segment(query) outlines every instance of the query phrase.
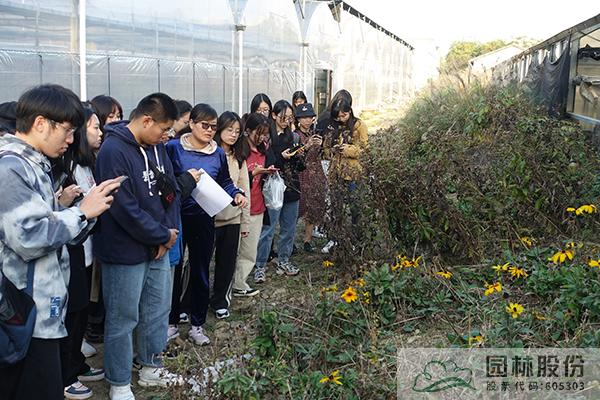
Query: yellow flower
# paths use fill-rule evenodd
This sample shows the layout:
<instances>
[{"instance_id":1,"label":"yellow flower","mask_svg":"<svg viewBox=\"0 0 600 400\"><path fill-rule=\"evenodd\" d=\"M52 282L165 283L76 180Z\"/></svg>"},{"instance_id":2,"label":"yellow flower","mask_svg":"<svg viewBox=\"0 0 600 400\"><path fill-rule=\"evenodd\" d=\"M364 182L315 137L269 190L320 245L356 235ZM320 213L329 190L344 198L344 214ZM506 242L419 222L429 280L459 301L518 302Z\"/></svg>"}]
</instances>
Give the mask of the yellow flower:
<instances>
[{"instance_id":1,"label":"yellow flower","mask_svg":"<svg viewBox=\"0 0 600 400\"><path fill-rule=\"evenodd\" d=\"M352 284L356 285L360 287L364 287L366 284L365 280L363 278L359 278L352 282Z\"/></svg>"},{"instance_id":2,"label":"yellow flower","mask_svg":"<svg viewBox=\"0 0 600 400\"><path fill-rule=\"evenodd\" d=\"M485 284L486 288L485 292L484 293L485 296L488 296L494 293L494 291L498 292L498 293L502 292L502 284L499 282L497 282L493 284Z\"/></svg>"},{"instance_id":3,"label":"yellow flower","mask_svg":"<svg viewBox=\"0 0 600 400\"><path fill-rule=\"evenodd\" d=\"M521 237L520 240L523 245L529 248L531 248L533 245L534 241L532 238L528 237Z\"/></svg>"},{"instance_id":4,"label":"yellow flower","mask_svg":"<svg viewBox=\"0 0 600 400\"><path fill-rule=\"evenodd\" d=\"M367 291L363 291L362 294L363 298L363 302L366 304L369 304L370 302L370 293Z\"/></svg>"},{"instance_id":5,"label":"yellow flower","mask_svg":"<svg viewBox=\"0 0 600 400\"><path fill-rule=\"evenodd\" d=\"M499 274L503 271L508 271L510 264L511 263L506 263L501 265L499 264L491 267L493 269Z\"/></svg>"},{"instance_id":6,"label":"yellow flower","mask_svg":"<svg viewBox=\"0 0 600 400\"><path fill-rule=\"evenodd\" d=\"M516 267L517 266L511 266L509 269L510 274L514 277L519 278L524 277L528 277L528 275L524 269Z\"/></svg>"},{"instance_id":7,"label":"yellow flower","mask_svg":"<svg viewBox=\"0 0 600 400\"><path fill-rule=\"evenodd\" d=\"M326 383L331 382L338 385L342 385L341 378L339 374L339 370L334 370L330 375L322 377L319 381L320 383L324 384Z\"/></svg>"},{"instance_id":8,"label":"yellow flower","mask_svg":"<svg viewBox=\"0 0 600 400\"><path fill-rule=\"evenodd\" d=\"M566 245L566 249L570 249L581 248L583 247L583 243L569 242Z\"/></svg>"},{"instance_id":9,"label":"yellow flower","mask_svg":"<svg viewBox=\"0 0 600 400\"><path fill-rule=\"evenodd\" d=\"M600 268L600 259L596 259L598 260L590 260L588 263L589 266L592 267Z\"/></svg>"},{"instance_id":10,"label":"yellow flower","mask_svg":"<svg viewBox=\"0 0 600 400\"><path fill-rule=\"evenodd\" d=\"M590 214L597 212L597 209L595 205L591 204L587 205L583 205L579 207L576 211L576 215L581 215L585 213Z\"/></svg>"},{"instance_id":11,"label":"yellow flower","mask_svg":"<svg viewBox=\"0 0 600 400\"><path fill-rule=\"evenodd\" d=\"M552 256L549 260L555 263L556 264L560 264L564 262L568 259L568 260L572 260L574 256L574 251L570 249L566 249L568 250L563 250L559 251Z\"/></svg>"},{"instance_id":12,"label":"yellow flower","mask_svg":"<svg viewBox=\"0 0 600 400\"><path fill-rule=\"evenodd\" d=\"M448 271L440 271L436 272L436 274L441 276L446 279L451 279L452 275L453 276L452 272Z\"/></svg>"},{"instance_id":13,"label":"yellow flower","mask_svg":"<svg viewBox=\"0 0 600 400\"><path fill-rule=\"evenodd\" d=\"M402 267L408 268L411 267L417 268L422 257L423 256L420 256L415 259L414 258L410 260L406 258L405 258L401 261Z\"/></svg>"},{"instance_id":14,"label":"yellow flower","mask_svg":"<svg viewBox=\"0 0 600 400\"><path fill-rule=\"evenodd\" d=\"M518 303L509 303L506 307L506 312L509 313L512 317L514 319L518 318L523 312L524 311L524 307Z\"/></svg>"},{"instance_id":15,"label":"yellow flower","mask_svg":"<svg viewBox=\"0 0 600 400\"><path fill-rule=\"evenodd\" d=\"M322 265L324 268L328 268L333 266L334 264L334 263L328 260L324 260L322 263Z\"/></svg>"},{"instance_id":16,"label":"yellow flower","mask_svg":"<svg viewBox=\"0 0 600 400\"><path fill-rule=\"evenodd\" d=\"M397 262L391 266L392 271L395 271L401 268L403 266L398 262Z\"/></svg>"},{"instance_id":17,"label":"yellow flower","mask_svg":"<svg viewBox=\"0 0 600 400\"><path fill-rule=\"evenodd\" d=\"M546 317L542 314L537 311L534 311L534 317L538 320L542 321L547 320L547 317Z\"/></svg>"},{"instance_id":18,"label":"yellow flower","mask_svg":"<svg viewBox=\"0 0 600 400\"><path fill-rule=\"evenodd\" d=\"M350 303L356 301L358 297L357 294L356 290L351 286L350 285L341 295L341 297L348 303Z\"/></svg>"},{"instance_id":19,"label":"yellow flower","mask_svg":"<svg viewBox=\"0 0 600 400\"><path fill-rule=\"evenodd\" d=\"M479 335L475 336L469 337L468 341L468 345L471 346L474 344L478 344L482 343L483 339L481 335Z\"/></svg>"},{"instance_id":20,"label":"yellow flower","mask_svg":"<svg viewBox=\"0 0 600 400\"><path fill-rule=\"evenodd\" d=\"M321 288L321 293L333 292L337 292L338 288L337 289L337 284L333 284L333 285L326 287Z\"/></svg>"},{"instance_id":21,"label":"yellow flower","mask_svg":"<svg viewBox=\"0 0 600 400\"><path fill-rule=\"evenodd\" d=\"M573 207L569 207L565 209L567 210L565 211L572 213L576 212L576 209Z\"/></svg>"}]
</instances>

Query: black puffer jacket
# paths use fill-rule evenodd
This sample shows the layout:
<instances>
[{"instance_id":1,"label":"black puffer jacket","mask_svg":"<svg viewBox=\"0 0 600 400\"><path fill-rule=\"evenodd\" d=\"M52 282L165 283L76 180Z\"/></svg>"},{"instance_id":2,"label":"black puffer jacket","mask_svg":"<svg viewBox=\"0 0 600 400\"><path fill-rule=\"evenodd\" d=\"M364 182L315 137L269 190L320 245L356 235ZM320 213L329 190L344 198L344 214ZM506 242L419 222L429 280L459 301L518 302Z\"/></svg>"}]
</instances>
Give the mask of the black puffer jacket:
<instances>
[{"instance_id":1,"label":"black puffer jacket","mask_svg":"<svg viewBox=\"0 0 600 400\"><path fill-rule=\"evenodd\" d=\"M278 135L276 134L271 136L271 144L267 152L266 159L266 165L272 165L280 169L280 173L287 187L284 196L284 203L296 201L300 200L300 182L299 173L306 168L303 155L297 154L288 160L284 159L281 153L287 149L291 148L295 144L301 142L298 135L287 130Z\"/></svg>"}]
</instances>

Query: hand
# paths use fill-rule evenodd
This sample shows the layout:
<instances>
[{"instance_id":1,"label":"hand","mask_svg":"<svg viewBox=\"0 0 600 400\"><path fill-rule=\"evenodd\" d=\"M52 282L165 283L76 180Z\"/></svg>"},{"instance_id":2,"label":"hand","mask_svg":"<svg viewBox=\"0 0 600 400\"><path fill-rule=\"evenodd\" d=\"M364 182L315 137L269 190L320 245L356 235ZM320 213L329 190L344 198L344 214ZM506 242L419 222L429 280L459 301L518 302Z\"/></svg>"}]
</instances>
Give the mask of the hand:
<instances>
[{"instance_id":1,"label":"hand","mask_svg":"<svg viewBox=\"0 0 600 400\"><path fill-rule=\"evenodd\" d=\"M285 160L289 160L292 156L289 149L284 150L281 154L282 156Z\"/></svg>"},{"instance_id":2,"label":"hand","mask_svg":"<svg viewBox=\"0 0 600 400\"><path fill-rule=\"evenodd\" d=\"M256 165L252 172L253 177L260 174L271 174L278 171L278 169L273 166L273 165L267 168L264 168L264 167L260 165Z\"/></svg>"},{"instance_id":3,"label":"hand","mask_svg":"<svg viewBox=\"0 0 600 400\"><path fill-rule=\"evenodd\" d=\"M332 149L335 153L343 153L347 146L346 144L337 144L333 146Z\"/></svg>"},{"instance_id":4,"label":"hand","mask_svg":"<svg viewBox=\"0 0 600 400\"><path fill-rule=\"evenodd\" d=\"M168 248L167 247L163 245L159 245L158 247L157 254L155 258L155 260L158 260L162 258L168 252Z\"/></svg>"},{"instance_id":5,"label":"hand","mask_svg":"<svg viewBox=\"0 0 600 400\"><path fill-rule=\"evenodd\" d=\"M312 146L321 146L323 142L322 138L318 135L314 135L310 138L310 142L309 145Z\"/></svg>"},{"instance_id":6,"label":"hand","mask_svg":"<svg viewBox=\"0 0 600 400\"><path fill-rule=\"evenodd\" d=\"M120 186L120 177L107 180L98 185L93 187L80 203L79 207L88 220L97 217L110 208L113 200L113 191L117 190Z\"/></svg>"},{"instance_id":7,"label":"hand","mask_svg":"<svg viewBox=\"0 0 600 400\"><path fill-rule=\"evenodd\" d=\"M248 237L249 233L250 232L241 232L241 237L244 238Z\"/></svg>"},{"instance_id":8,"label":"hand","mask_svg":"<svg viewBox=\"0 0 600 400\"><path fill-rule=\"evenodd\" d=\"M234 202L237 206L242 208L246 206L247 202L247 200L245 196L240 193L237 193L235 197Z\"/></svg>"},{"instance_id":9,"label":"hand","mask_svg":"<svg viewBox=\"0 0 600 400\"><path fill-rule=\"evenodd\" d=\"M168 242L163 245L166 247L168 248L166 249L171 249L175 243L176 242L179 231L176 229L169 229L170 234L170 238Z\"/></svg>"},{"instance_id":10,"label":"hand","mask_svg":"<svg viewBox=\"0 0 600 400\"><path fill-rule=\"evenodd\" d=\"M57 192L58 200L63 207L67 207L71 206L73 202L82 192L81 188L74 184L65 188L61 191Z\"/></svg>"},{"instance_id":11,"label":"hand","mask_svg":"<svg viewBox=\"0 0 600 400\"><path fill-rule=\"evenodd\" d=\"M203 174L203 171L200 171L196 169L191 168L193 169L190 169L186 172L189 172L195 180L197 182L199 182L200 179L202 174Z\"/></svg>"}]
</instances>

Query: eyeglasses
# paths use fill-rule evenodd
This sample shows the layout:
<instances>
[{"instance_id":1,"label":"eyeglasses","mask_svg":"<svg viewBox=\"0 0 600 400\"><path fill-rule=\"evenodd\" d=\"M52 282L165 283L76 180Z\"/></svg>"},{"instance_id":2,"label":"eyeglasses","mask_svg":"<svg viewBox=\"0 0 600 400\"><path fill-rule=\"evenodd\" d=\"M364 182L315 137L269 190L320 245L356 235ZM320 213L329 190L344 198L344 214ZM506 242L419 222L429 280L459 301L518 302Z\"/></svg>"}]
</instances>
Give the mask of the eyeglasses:
<instances>
[{"instance_id":1,"label":"eyeglasses","mask_svg":"<svg viewBox=\"0 0 600 400\"><path fill-rule=\"evenodd\" d=\"M259 113L269 115L267 114L271 111L270 110L269 108L258 108L256 111Z\"/></svg>"},{"instance_id":2,"label":"eyeglasses","mask_svg":"<svg viewBox=\"0 0 600 400\"><path fill-rule=\"evenodd\" d=\"M278 118L282 121L292 122L294 121L294 117L292 115L288 116L284 115L279 115Z\"/></svg>"},{"instance_id":3,"label":"eyeglasses","mask_svg":"<svg viewBox=\"0 0 600 400\"><path fill-rule=\"evenodd\" d=\"M174 136L175 132L171 125L170 126L166 128L162 128L157 120L151 116L147 115L147 116L151 118L154 123L161 129L161 134L166 134L170 136Z\"/></svg>"},{"instance_id":4,"label":"eyeglasses","mask_svg":"<svg viewBox=\"0 0 600 400\"><path fill-rule=\"evenodd\" d=\"M68 138L69 137L73 137L75 132L76 132L77 128L75 127L68 128L63 125L63 124L58 122L54 120L48 119L48 120L54 128L58 125L59 126L64 130Z\"/></svg>"},{"instance_id":5,"label":"eyeglasses","mask_svg":"<svg viewBox=\"0 0 600 400\"><path fill-rule=\"evenodd\" d=\"M217 129L217 124L211 124L207 122L203 121L193 122L200 125L203 130L207 130L211 129L214 133Z\"/></svg>"}]
</instances>

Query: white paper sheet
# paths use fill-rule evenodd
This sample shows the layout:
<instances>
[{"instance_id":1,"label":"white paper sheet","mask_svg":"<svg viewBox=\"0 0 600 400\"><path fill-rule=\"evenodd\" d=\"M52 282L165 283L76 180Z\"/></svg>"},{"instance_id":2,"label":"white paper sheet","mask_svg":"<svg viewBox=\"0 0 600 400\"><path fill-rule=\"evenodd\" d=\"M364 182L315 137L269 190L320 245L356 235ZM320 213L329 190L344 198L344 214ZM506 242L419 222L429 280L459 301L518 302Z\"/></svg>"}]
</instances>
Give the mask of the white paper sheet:
<instances>
[{"instance_id":1,"label":"white paper sheet","mask_svg":"<svg viewBox=\"0 0 600 400\"><path fill-rule=\"evenodd\" d=\"M215 180L202 169L199 170L203 173L196 187L192 192L191 195L207 214L213 217L229 205L233 200Z\"/></svg>"}]
</instances>

